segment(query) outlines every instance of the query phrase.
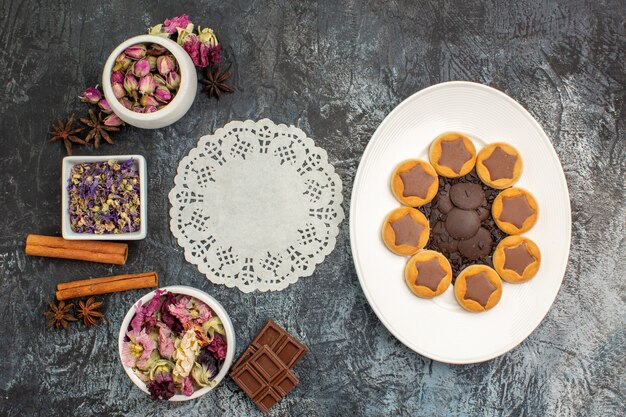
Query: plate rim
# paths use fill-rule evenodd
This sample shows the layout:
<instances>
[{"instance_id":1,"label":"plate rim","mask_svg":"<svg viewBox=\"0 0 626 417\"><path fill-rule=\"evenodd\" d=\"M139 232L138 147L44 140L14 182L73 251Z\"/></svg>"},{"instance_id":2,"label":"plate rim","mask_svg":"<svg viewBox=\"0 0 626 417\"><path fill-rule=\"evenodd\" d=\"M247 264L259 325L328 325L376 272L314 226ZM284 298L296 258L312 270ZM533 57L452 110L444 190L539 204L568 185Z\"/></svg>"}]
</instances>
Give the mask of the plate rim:
<instances>
[{"instance_id":1,"label":"plate rim","mask_svg":"<svg viewBox=\"0 0 626 417\"><path fill-rule=\"evenodd\" d=\"M448 81L429 86L414 93L405 99L391 110L378 126L372 135L361 157L354 179L350 200L349 224L351 255L360 285L370 307L387 330L399 341L411 350L423 356L436 361L451 364L468 364L485 362L498 357L512 350L528 338L540 325L553 305L560 291L565 275L570 256L572 227L571 220L571 201L563 167L552 142L539 123L524 106L505 93L493 87L471 81ZM561 168L557 179L565 192L566 198L566 207L569 215L567 225L567 254L560 268L562 272L559 279L559 286L552 299L542 313L542 317L533 328L519 340L516 340L495 351L471 360L462 360L440 356L431 352L427 353L412 345L394 329L378 309L364 282L360 265L357 261L358 257L355 238L355 231L356 197L358 186L362 180L364 168L363 162L367 160L373 148L373 144L381 133L382 128L388 124L393 116L410 103L435 90L451 88L455 87L480 89L499 96L520 110L522 115L527 118L547 144L552 157L557 160Z\"/></svg>"}]
</instances>

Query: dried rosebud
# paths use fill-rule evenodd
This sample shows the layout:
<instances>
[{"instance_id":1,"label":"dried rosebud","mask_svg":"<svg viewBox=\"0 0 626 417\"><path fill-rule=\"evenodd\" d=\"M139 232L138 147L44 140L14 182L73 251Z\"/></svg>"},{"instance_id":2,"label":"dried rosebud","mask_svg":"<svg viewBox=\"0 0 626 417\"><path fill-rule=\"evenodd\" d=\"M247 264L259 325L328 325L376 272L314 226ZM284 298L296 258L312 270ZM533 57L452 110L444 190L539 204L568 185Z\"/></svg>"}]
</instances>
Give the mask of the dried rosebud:
<instances>
[{"instance_id":1,"label":"dried rosebud","mask_svg":"<svg viewBox=\"0 0 626 417\"><path fill-rule=\"evenodd\" d=\"M130 110L131 108L132 110L132 104L130 100L126 97L124 97L119 100L122 105L126 108Z\"/></svg>"},{"instance_id":2,"label":"dried rosebud","mask_svg":"<svg viewBox=\"0 0 626 417\"><path fill-rule=\"evenodd\" d=\"M126 73L124 80L124 87L126 91L130 94L135 91L137 91L139 87L138 82L134 75L133 75L130 71Z\"/></svg>"},{"instance_id":3,"label":"dried rosebud","mask_svg":"<svg viewBox=\"0 0 626 417\"><path fill-rule=\"evenodd\" d=\"M155 98L159 101L165 103L169 102L170 101L172 97L171 93L167 87L159 86L154 93Z\"/></svg>"},{"instance_id":4,"label":"dried rosebud","mask_svg":"<svg viewBox=\"0 0 626 417\"><path fill-rule=\"evenodd\" d=\"M180 76L177 72L173 71L169 73L168 72L166 79L166 86L171 90L176 90L180 86L180 82L181 80Z\"/></svg>"},{"instance_id":5,"label":"dried rosebud","mask_svg":"<svg viewBox=\"0 0 626 417\"><path fill-rule=\"evenodd\" d=\"M111 75L111 83L123 83L124 79L124 73L121 71L113 71Z\"/></svg>"},{"instance_id":6,"label":"dried rosebud","mask_svg":"<svg viewBox=\"0 0 626 417\"><path fill-rule=\"evenodd\" d=\"M156 87L161 86L166 86L166 79L162 76L159 74L154 74L153 77L155 84Z\"/></svg>"},{"instance_id":7,"label":"dried rosebud","mask_svg":"<svg viewBox=\"0 0 626 417\"><path fill-rule=\"evenodd\" d=\"M112 110L107 100L103 98L98 103L99 108L100 108L103 113L109 114L113 111Z\"/></svg>"},{"instance_id":8,"label":"dried rosebud","mask_svg":"<svg viewBox=\"0 0 626 417\"><path fill-rule=\"evenodd\" d=\"M132 111L138 113L143 113L144 111L143 107L137 104L138 105L133 106Z\"/></svg>"},{"instance_id":9,"label":"dried rosebud","mask_svg":"<svg viewBox=\"0 0 626 417\"><path fill-rule=\"evenodd\" d=\"M198 38L200 41L208 46L213 46L218 45L218 42L213 30L209 28L207 28L201 29L199 25L198 28Z\"/></svg>"},{"instance_id":10,"label":"dried rosebud","mask_svg":"<svg viewBox=\"0 0 626 417\"><path fill-rule=\"evenodd\" d=\"M144 113L152 113L157 111L157 107L155 106L146 106L144 109Z\"/></svg>"},{"instance_id":11,"label":"dried rosebud","mask_svg":"<svg viewBox=\"0 0 626 417\"><path fill-rule=\"evenodd\" d=\"M88 87L83 93L80 97L80 101L92 104L96 104L102 99L102 95L100 91L95 87Z\"/></svg>"},{"instance_id":12,"label":"dried rosebud","mask_svg":"<svg viewBox=\"0 0 626 417\"><path fill-rule=\"evenodd\" d=\"M119 99L125 96L126 95L126 91L124 87L121 83L117 83L117 82L112 84L112 89L115 96L115 97Z\"/></svg>"},{"instance_id":13,"label":"dried rosebud","mask_svg":"<svg viewBox=\"0 0 626 417\"><path fill-rule=\"evenodd\" d=\"M147 56L147 58L144 58L148 60L150 66L150 70L151 72L156 71L156 65L157 57L155 56Z\"/></svg>"},{"instance_id":14,"label":"dried rosebud","mask_svg":"<svg viewBox=\"0 0 626 417\"><path fill-rule=\"evenodd\" d=\"M148 59L144 58L137 61L132 65L131 69L133 73L136 77L143 77L150 73L151 67L149 62Z\"/></svg>"},{"instance_id":15,"label":"dried rosebud","mask_svg":"<svg viewBox=\"0 0 626 417\"><path fill-rule=\"evenodd\" d=\"M124 52L127 57L134 59L140 59L145 57L147 52L147 47L143 44L137 44L126 48Z\"/></svg>"},{"instance_id":16,"label":"dried rosebud","mask_svg":"<svg viewBox=\"0 0 626 417\"><path fill-rule=\"evenodd\" d=\"M144 95L154 93L155 89L155 86L152 74L149 74L140 79L139 84L139 92Z\"/></svg>"},{"instance_id":17,"label":"dried rosebud","mask_svg":"<svg viewBox=\"0 0 626 417\"><path fill-rule=\"evenodd\" d=\"M130 58L129 58L123 53L122 53L117 56L113 69L115 71L124 71L129 67L132 62Z\"/></svg>"},{"instance_id":18,"label":"dried rosebud","mask_svg":"<svg viewBox=\"0 0 626 417\"><path fill-rule=\"evenodd\" d=\"M125 123L114 113L112 113L107 116L103 121L104 125L108 126L112 126L116 127L121 125Z\"/></svg>"},{"instance_id":19,"label":"dried rosebud","mask_svg":"<svg viewBox=\"0 0 626 417\"><path fill-rule=\"evenodd\" d=\"M162 55L167 52L166 48L158 44L153 43L148 50L148 55L154 56L158 56Z\"/></svg>"},{"instance_id":20,"label":"dried rosebud","mask_svg":"<svg viewBox=\"0 0 626 417\"><path fill-rule=\"evenodd\" d=\"M176 64L174 58L170 55L162 55L157 58L157 69L160 74L165 76L170 72L174 70Z\"/></svg>"},{"instance_id":21,"label":"dried rosebud","mask_svg":"<svg viewBox=\"0 0 626 417\"><path fill-rule=\"evenodd\" d=\"M161 104L152 96L148 95L145 95L141 97L139 101L140 105L145 107L148 106L157 106Z\"/></svg>"}]
</instances>

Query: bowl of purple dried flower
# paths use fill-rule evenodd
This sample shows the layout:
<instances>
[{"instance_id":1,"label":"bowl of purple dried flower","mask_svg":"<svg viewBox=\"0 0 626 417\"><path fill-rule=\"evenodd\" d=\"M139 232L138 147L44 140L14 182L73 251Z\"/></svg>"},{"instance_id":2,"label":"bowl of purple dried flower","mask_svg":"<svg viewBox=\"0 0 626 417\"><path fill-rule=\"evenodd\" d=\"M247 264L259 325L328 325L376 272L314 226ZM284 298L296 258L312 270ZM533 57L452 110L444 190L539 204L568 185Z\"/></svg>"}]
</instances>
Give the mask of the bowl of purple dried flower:
<instances>
[{"instance_id":1,"label":"bowl of purple dried flower","mask_svg":"<svg viewBox=\"0 0 626 417\"><path fill-rule=\"evenodd\" d=\"M197 87L197 73L192 59L182 46L167 37L155 35L142 35L128 39L116 47L106 61L103 71L102 87L106 99L113 112L128 124L145 129L154 129L167 126L179 120L190 108L195 98Z\"/></svg>"},{"instance_id":2,"label":"bowl of purple dried flower","mask_svg":"<svg viewBox=\"0 0 626 417\"><path fill-rule=\"evenodd\" d=\"M235 350L235 335L232 323L228 315L219 302L205 292L186 286L170 286L147 293L128 311L120 327L118 342L120 359L128 376L141 390L150 395L153 400L183 401L195 399L208 393L225 378L233 361Z\"/></svg>"},{"instance_id":3,"label":"bowl of purple dried flower","mask_svg":"<svg viewBox=\"0 0 626 417\"><path fill-rule=\"evenodd\" d=\"M62 236L68 240L140 240L145 238L147 233L147 173L145 157L139 155L71 156L63 158L62 167Z\"/></svg>"}]
</instances>

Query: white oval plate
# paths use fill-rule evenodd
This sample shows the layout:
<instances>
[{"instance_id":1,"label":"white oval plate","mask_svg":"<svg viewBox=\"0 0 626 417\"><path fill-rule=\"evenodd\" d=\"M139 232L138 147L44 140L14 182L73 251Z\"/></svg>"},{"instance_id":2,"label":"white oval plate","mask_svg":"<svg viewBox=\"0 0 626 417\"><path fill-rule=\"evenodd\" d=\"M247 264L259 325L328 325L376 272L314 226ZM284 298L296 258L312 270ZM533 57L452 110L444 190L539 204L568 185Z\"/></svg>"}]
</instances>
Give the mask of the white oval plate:
<instances>
[{"instance_id":1,"label":"white oval plate","mask_svg":"<svg viewBox=\"0 0 626 417\"><path fill-rule=\"evenodd\" d=\"M375 132L362 157L353 186L350 222L351 244L356 271L368 301L381 321L396 338L416 352L437 361L460 364L486 361L509 351L528 337L544 318L558 293L566 268L570 246L571 218L568 190L560 162L550 141L536 120L520 105L504 93L484 85L467 82L447 82L424 89L405 100L388 115ZM392 171L399 162L411 158L428 160L428 148L435 136L446 131L460 131L471 137L478 151L486 144L498 141L510 143L519 150L524 162L521 178L516 185L527 189L536 197L539 205L539 216L536 225L524 235L537 242L542 254L542 262L539 272L531 281L521 284L504 284L502 299L492 310L478 314L466 312L455 302L452 285L444 294L431 300L420 299L411 293L404 282L403 271L407 258L395 255L385 247L380 236L382 223L386 215L401 204L392 196L389 183Z\"/></svg>"}]
</instances>

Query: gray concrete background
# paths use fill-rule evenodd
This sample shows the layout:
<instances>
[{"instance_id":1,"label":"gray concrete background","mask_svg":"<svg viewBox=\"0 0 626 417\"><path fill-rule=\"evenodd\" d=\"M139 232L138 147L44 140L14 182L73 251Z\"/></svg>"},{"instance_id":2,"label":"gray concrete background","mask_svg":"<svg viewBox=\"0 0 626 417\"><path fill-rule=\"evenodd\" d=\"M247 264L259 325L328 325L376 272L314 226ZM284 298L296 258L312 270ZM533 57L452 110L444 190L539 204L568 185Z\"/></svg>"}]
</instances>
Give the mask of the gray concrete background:
<instances>
[{"instance_id":1,"label":"gray concrete background","mask_svg":"<svg viewBox=\"0 0 626 417\"><path fill-rule=\"evenodd\" d=\"M261 414L230 380L200 400L180 404L154 403L131 384L118 361L116 336L122 316L143 291L136 291L104 296L108 324L94 329L74 325L68 332L47 330L42 313L57 281L157 269L162 285L189 284L213 294L232 315L241 350L268 317L275 319L307 344L311 352L295 367L301 385L268 414L274 416L484 416L616 416L626 414L625 344L625 139L624 134L625 48L624 1L418 1L206 1L202 2L94 1L1 1L0 6L0 210L0 416L60 415L160 416L193 415L251 416ZM425 87L447 80L473 80L501 89L525 106L544 128L562 160L572 200L573 241L567 273L555 303L540 327L516 349L488 363L453 367L418 356L394 339L376 318L361 292L350 256L347 220L343 223L337 247L310 279L302 279L281 293L249 294L212 284L185 260L169 230L168 195L179 160L195 145L198 138L233 119L265 118L300 126L326 150L344 183L345 209L348 213L351 184L364 148L383 117L406 97ZM125 267L25 257L23 249L27 233L56 234L60 232L59 177L63 146L46 144L48 125L55 119L85 108L76 99L84 87L97 83L107 54L121 41L170 16L187 12L197 24L213 26L226 50L224 62L231 62L237 91L219 103L199 95L191 111L176 125L152 132L129 128L115 136L116 145L99 149L76 148L76 154L141 153L148 159L150 210L148 239L130 244L130 257Z\"/></svg>"}]
</instances>

